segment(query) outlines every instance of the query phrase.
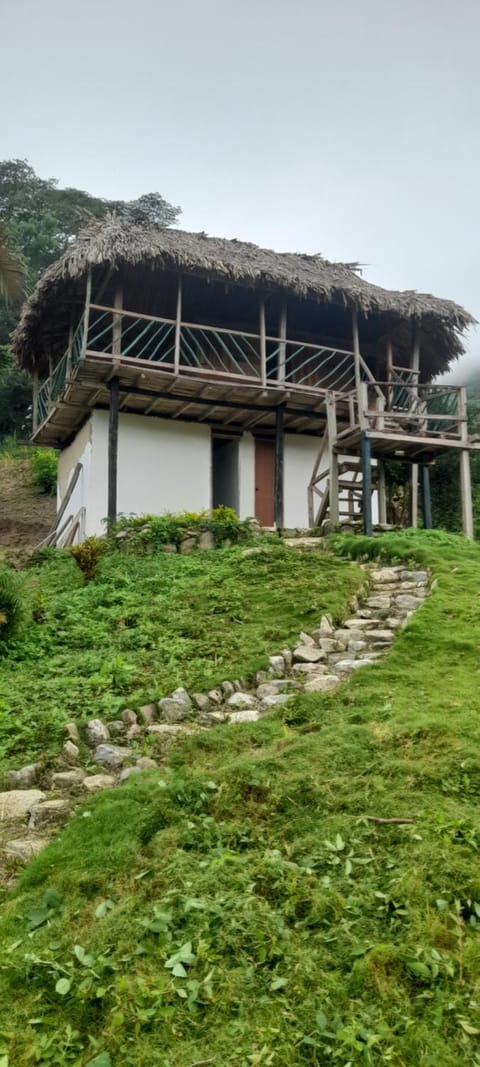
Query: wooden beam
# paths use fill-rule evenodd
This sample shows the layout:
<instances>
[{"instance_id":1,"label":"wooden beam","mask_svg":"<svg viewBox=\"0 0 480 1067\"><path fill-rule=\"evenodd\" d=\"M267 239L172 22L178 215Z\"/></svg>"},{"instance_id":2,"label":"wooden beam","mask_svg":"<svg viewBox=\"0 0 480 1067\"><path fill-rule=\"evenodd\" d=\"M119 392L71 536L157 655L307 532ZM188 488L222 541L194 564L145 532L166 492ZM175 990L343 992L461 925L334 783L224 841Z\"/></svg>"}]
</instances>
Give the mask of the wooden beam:
<instances>
[{"instance_id":1,"label":"wooden beam","mask_svg":"<svg viewBox=\"0 0 480 1067\"><path fill-rule=\"evenodd\" d=\"M181 330L182 308L182 279L180 275L178 278L177 297L176 310L175 331L174 354L174 373L178 375L180 364L180 352Z\"/></svg>"},{"instance_id":2,"label":"wooden beam","mask_svg":"<svg viewBox=\"0 0 480 1067\"><path fill-rule=\"evenodd\" d=\"M418 321L415 321L413 342L411 360L411 370L414 377L413 387L412 391L414 395L418 395L419 372L420 366L420 325Z\"/></svg>"},{"instance_id":3,"label":"wooden beam","mask_svg":"<svg viewBox=\"0 0 480 1067\"><path fill-rule=\"evenodd\" d=\"M366 536L372 536L373 532L372 519L372 484L371 461L371 441L368 435L362 430L361 441L362 494L363 529Z\"/></svg>"},{"instance_id":4,"label":"wooden beam","mask_svg":"<svg viewBox=\"0 0 480 1067\"><path fill-rule=\"evenodd\" d=\"M338 456L335 450L337 438L337 427L335 399L332 393L327 393L327 422L329 454L329 511L331 528L336 529L339 524L339 493Z\"/></svg>"},{"instance_id":5,"label":"wooden beam","mask_svg":"<svg viewBox=\"0 0 480 1067\"><path fill-rule=\"evenodd\" d=\"M378 507L379 521L380 525L387 525L387 505L386 484L385 467L383 461L379 460L377 461L378 481L377 485L378 493Z\"/></svg>"},{"instance_id":6,"label":"wooden beam","mask_svg":"<svg viewBox=\"0 0 480 1067\"><path fill-rule=\"evenodd\" d=\"M420 469L422 500L423 524L425 529L433 529L430 482L430 475L429 468L426 464L421 464Z\"/></svg>"},{"instance_id":7,"label":"wooden beam","mask_svg":"<svg viewBox=\"0 0 480 1067\"><path fill-rule=\"evenodd\" d=\"M266 386L267 375L266 366L266 337L265 314L265 304L263 298L259 302L259 323L260 345L261 383Z\"/></svg>"},{"instance_id":8,"label":"wooden beam","mask_svg":"<svg viewBox=\"0 0 480 1067\"><path fill-rule=\"evenodd\" d=\"M88 338L90 315L90 310L92 291L92 275L91 268L89 268L86 285L85 309L84 328L84 333L82 341L81 354L81 359L85 359L88 345Z\"/></svg>"},{"instance_id":9,"label":"wooden beam","mask_svg":"<svg viewBox=\"0 0 480 1067\"><path fill-rule=\"evenodd\" d=\"M281 303L279 326L279 338L280 342L278 352L278 366L277 377L279 381L285 381L286 355L287 321L287 303L285 299Z\"/></svg>"},{"instance_id":10,"label":"wooden beam","mask_svg":"<svg viewBox=\"0 0 480 1067\"><path fill-rule=\"evenodd\" d=\"M471 478L470 457L468 448L463 448L460 454L460 482L463 531L466 537L473 539L474 535ZM466 387L461 387L458 394L458 415L461 420L461 437L463 445L468 445L467 400Z\"/></svg>"},{"instance_id":11,"label":"wooden beam","mask_svg":"<svg viewBox=\"0 0 480 1067\"><path fill-rule=\"evenodd\" d=\"M117 314L113 314L112 337L112 352L113 356L121 356L122 325L122 316L117 312L122 308L123 302L123 292L122 288L119 284L115 290L114 303L114 307Z\"/></svg>"},{"instance_id":12,"label":"wooden beam","mask_svg":"<svg viewBox=\"0 0 480 1067\"><path fill-rule=\"evenodd\" d=\"M418 528L418 490L419 478L418 463L412 463L411 467L410 490L411 499L410 500L410 523L413 528Z\"/></svg>"},{"instance_id":13,"label":"wooden beam","mask_svg":"<svg viewBox=\"0 0 480 1067\"><path fill-rule=\"evenodd\" d=\"M108 493L107 514L108 530L113 526L117 518L117 493L118 471L118 431L119 409L119 379L115 376L110 383L109 425L108 438Z\"/></svg>"},{"instance_id":14,"label":"wooden beam","mask_svg":"<svg viewBox=\"0 0 480 1067\"><path fill-rule=\"evenodd\" d=\"M284 405L279 405L276 410L275 437L275 522L276 530L282 530L284 526L284 409Z\"/></svg>"},{"instance_id":15,"label":"wooden beam","mask_svg":"<svg viewBox=\"0 0 480 1067\"><path fill-rule=\"evenodd\" d=\"M361 379L360 368L360 361L361 357L360 352L358 321L358 315L356 309L352 309L352 328L353 346L355 375L355 381L358 399L360 403L360 397L359 395Z\"/></svg>"}]
</instances>

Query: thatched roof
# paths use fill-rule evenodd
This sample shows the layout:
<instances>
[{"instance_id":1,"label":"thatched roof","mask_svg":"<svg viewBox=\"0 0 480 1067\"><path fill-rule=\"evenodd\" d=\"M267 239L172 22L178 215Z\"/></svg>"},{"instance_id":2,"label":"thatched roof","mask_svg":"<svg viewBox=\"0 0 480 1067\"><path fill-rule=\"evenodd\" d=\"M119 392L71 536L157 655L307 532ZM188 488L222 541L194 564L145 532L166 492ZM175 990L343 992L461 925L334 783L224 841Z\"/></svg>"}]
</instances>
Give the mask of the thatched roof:
<instances>
[{"instance_id":1,"label":"thatched roof","mask_svg":"<svg viewBox=\"0 0 480 1067\"><path fill-rule=\"evenodd\" d=\"M260 292L280 291L288 295L352 307L366 314L386 314L400 320L420 319L426 325L439 346L438 361L442 365L463 352L460 333L475 320L455 302L412 291L388 291L361 278L355 264L332 263L318 255L279 253L236 240L229 240L130 221L113 215L92 223L71 243L63 256L45 271L23 309L19 324L13 336L13 347L20 365L31 367L35 362L35 351L39 330L73 284L84 280L90 268L114 268L141 266L153 270L172 269L253 288Z\"/></svg>"}]
</instances>

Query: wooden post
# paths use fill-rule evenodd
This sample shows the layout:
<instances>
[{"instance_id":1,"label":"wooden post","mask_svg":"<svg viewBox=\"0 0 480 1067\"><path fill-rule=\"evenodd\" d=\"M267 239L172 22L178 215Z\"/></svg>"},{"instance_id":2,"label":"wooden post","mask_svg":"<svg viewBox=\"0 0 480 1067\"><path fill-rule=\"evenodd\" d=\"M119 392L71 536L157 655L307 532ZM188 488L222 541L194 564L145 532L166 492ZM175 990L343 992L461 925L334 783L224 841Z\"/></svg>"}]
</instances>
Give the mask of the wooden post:
<instances>
[{"instance_id":1,"label":"wooden post","mask_svg":"<svg viewBox=\"0 0 480 1067\"><path fill-rule=\"evenodd\" d=\"M176 314L174 350L174 373L178 375L180 364L180 353L181 331L182 307L182 280L179 275L177 293Z\"/></svg>"},{"instance_id":2,"label":"wooden post","mask_svg":"<svg viewBox=\"0 0 480 1067\"><path fill-rule=\"evenodd\" d=\"M38 368L35 366L33 370L32 381L32 431L34 434L38 426L38 403L39 381Z\"/></svg>"},{"instance_id":3,"label":"wooden post","mask_svg":"<svg viewBox=\"0 0 480 1067\"><path fill-rule=\"evenodd\" d=\"M88 338L91 300L92 290L92 274L90 268L87 275L86 292L85 315L84 324L84 331L81 352L81 359L85 358L86 352L88 345Z\"/></svg>"},{"instance_id":4,"label":"wooden post","mask_svg":"<svg viewBox=\"0 0 480 1067\"><path fill-rule=\"evenodd\" d=\"M415 320L414 330L414 334L411 361L411 367L413 379L413 384L416 388L414 390L415 395L418 395L419 374L420 358L420 328L419 323Z\"/></svg>"},{"instance_id":5,"label":"wooden post","mask_svg":"<svg viewBox=\"0 0 480 1067\"><path fill-rule=\"evenodd\" d=\"M372 520L372 487L371 464L371 441L365 431L362 431L361 438L361 457L362 479L362 500L363 522L363 528L365 536L372 536L373 531Z\"/></svg>"},{"instance_id":6,"label":"wooden post","mask_svg":"<svg viewBox=\"0 0 480 1067\"><path fill-rule=\"evenodd\" d=\"M285 381L286 355L287 320L287 303L284 299L281 304L279 327L279 337L280 341L278 355L278 368L277 377L279 381Z\"/></svg>"},{"instance_id":7,"label":"wooden post","mask_svg":"<svg viewBox=\"0 0 480 1067\"><path fill-rule=\"evenodd\" d=\"M413 528L418 528L418 522L418 464L412 463L411 469L410 490L411 488L410 509L410 523Z\"/></svg>"},{"instance_id":8,"label":"wooden post","mask_svg":"<svg viewBox=\"0 0 480 1067\"><path fill-rule=\"evenodd\" d=\"M260 345L260 368L262 385L266 385L267 372L266 367L266 337L265 314L265 304L262 298L259 303L259 323Z\"/></svg>"},{"instance_id":9,"label":"wooden post","mask_svg":"<svg viewBox=\"0 0 480 1067\"><path fill-rule=\"evenodd\" d=\"M474 535L471 480L470 455L469 448L464 448L460 454L460 481L463 531L465 536L472 539ZM462 440L465 444L468 444L467 404L467 396L465 387L460 387L458 394L458 413L461 420L460 425L460 432Z\"/></svg>"},{"instance_id":10,"label":"wooden post","mask_svg":"<svg viewBox=\"0 0 480 1067\"><path fill-rule=\"evenodd\" d=\"M425 464L421 464L420 467L421 489L422 497L423 524L425 529L433 529L431 500L430 477L429 467Z\"/></svg>"},{"instance_id":11,"label":"wooden post","mask_svg":"<svg viewBox=\"0 0 480 1067\"><path fill-rule=\"evenodd\" d=\"M275 522L277 531L283 529L284 525L284 411L285 405L281 404L276 409L275 455Z\"/></svg>"},{"instance_id":12,"label":"wooden post","mask_svg":"<svg viewBox=\"0 0 480 1067\"><path fill-rule=\"evenodd\" d=\"M117 518L117 485L118 463L118 429L119 407L119 377L113 377L110 383L109 425L108 440L108 498L107 525L109 531Z\"/></svg>"},{"instance_id":13,"label":"wooden post","mask_svg":"<svg viewBox=\"0 0 480 1067\"><path fill-rule=\"evenodd\" d=\"M337 427L335 398L333 394L329 392L326 399L328 436L329 440L329 504L330 524L332 529L336 529L339 525L339 487L338 464L338 456L335 450L337 437Z\"/></svg>"},{"instance_id":14,"label":"wooden post","mask_svg":"<svg viewBox=\"0 0 480 1067\"><path fill-rule=\"evenodd\" d=\"M356 309L352 309L352 324L353 346L354 357L355 379L357 394L359 403L360 405L360 385L361 381L360 364L360 349L358 323L358 317Z\"/></svg>"},{"instance_id":15,"label":"wooden post","mask_svg":"<svg viewBox=\"0 0 480 1067\"><path fill-rule=\"evenodd\" d=\"M385 466L383 460L377 460L378 478L378 505L379 521L380 525L385 526L387 523L387 510Z\"/></svg>"},{"instance_id":16,"label":"wooden post","mask_svg":"<svg viewBox=\"0 0 480 1067\"><path fill-rule=\"evenodd\" d=\"M121 352L122 326L122 318L121 314L113 314L112 335L112 356L120 356ZM120 310L123 306L123 292L122 288L119 284L115 290L114 303L114 308Z\"/></svg>"}]
</instances>

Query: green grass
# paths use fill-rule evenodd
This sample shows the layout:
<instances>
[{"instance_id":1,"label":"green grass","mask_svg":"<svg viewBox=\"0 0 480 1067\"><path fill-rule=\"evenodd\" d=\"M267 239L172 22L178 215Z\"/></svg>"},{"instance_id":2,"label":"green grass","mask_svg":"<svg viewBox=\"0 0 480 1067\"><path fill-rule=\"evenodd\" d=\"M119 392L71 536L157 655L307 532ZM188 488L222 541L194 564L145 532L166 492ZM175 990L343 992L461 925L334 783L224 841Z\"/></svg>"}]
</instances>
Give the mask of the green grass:
<instances>
[{"instance_id":1,"label":"green grass","mask_svg":"<svg viewBox=\"0 0 480 1067\"><path fill-rule=\"evenodd\" d=\"M29 866L0 914L0 1002L5 1008L0 1030L9 1067L31 1063L104 1067L186 1067L203 1060L217 1067L323 1067L327 1064L451 1067L480 1064L480 867L480 729L479 724L480 548L453 536L407 533L369 542L361 538L338 540L337 551L417 560L433 569L439 584L384 661L352 677L333 696L307 695L257 723L217 728L178 746L167 767L92 799L55 842ZM366 816L413 818L413 824L381 825L367 821ZM262 606L277 587L264 574Z\"/></svg>"},{"instance_id":2,"label":"green grass","mask_svg":"<svg viewBox=\"0 0 480 1067\"><path fill-rule=\"evenodd\" d=\"M97 578L87 584L69 552L47 553L47 562L25 574L24 585L35 619L8 655L0 660L0 767L58 753L63 739L63 724L72 719L81 722L95 716L114 719L125 706L135 706L166 695L180 684L192 691L206 691L223 680L251 674L267 665L267 656L295 639L302 628L313 628L325 610L340 618L361 579L359 570L349 562L290 550L275 541L258 554L243 556L240 547L184 556L159 553L149 556L124 555L113 551L101 559Z\"/></svg>"}]
</instances>

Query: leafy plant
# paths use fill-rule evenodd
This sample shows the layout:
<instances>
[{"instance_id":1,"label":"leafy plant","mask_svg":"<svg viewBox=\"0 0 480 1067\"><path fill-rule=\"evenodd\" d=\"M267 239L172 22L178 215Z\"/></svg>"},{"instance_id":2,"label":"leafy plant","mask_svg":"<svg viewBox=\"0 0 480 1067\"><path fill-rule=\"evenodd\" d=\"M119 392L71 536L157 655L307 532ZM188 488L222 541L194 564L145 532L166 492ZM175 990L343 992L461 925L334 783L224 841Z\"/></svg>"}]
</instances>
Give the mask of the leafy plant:
<instances>
[{"instance_id":1,"label":"leafy plant","mask_svg":"<svg viewBox=\"0 0 480 1067\"><path fill-rule=\"evenodd\" d=\"M21 579L13 569L0 565L0 648L13 640L20 632L26 617L26 608Z\"/></svg>"},{"instance_id":2,"label":"leafy plant","mask_svg":"<svg viewBox=\"0 0 480 1067\"><path fill-rule=\"evenodd\" d=\"M72 555L83 574L86 582L92 581L96 576L100 560L103 554L108 550L108 543L103 539L93 535L78 545L74 546L70 549Z\"/></svg>"},{"instance_id":3,"label":"leafy plant","mask_svg":"<svg viewBox=\"0 0 480 1067\"><path fill-rule=\"evenodd\" d=\"M31 464L34 481L41 493L51 495L55 495L57 486L57 455L54 449L50 448L39 448L34 450L31 456Z\"/></svg>"}]
</instances>

